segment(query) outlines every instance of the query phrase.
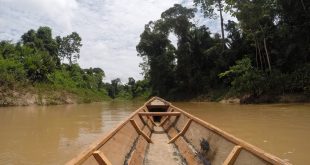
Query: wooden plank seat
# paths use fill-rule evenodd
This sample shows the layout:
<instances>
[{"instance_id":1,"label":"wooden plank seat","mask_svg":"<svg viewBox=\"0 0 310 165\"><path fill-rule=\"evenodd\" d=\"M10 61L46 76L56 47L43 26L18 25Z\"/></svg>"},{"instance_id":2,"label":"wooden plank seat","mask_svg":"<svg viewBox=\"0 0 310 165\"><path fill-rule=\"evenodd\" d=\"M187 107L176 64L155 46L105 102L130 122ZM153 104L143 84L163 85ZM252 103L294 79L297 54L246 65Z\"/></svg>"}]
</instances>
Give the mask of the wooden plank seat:
<instances>
[{"instance_id":1,"label":"wooden plank seat","mask_svg":"<svg viewBox=\"0 0 310 165\"><path fill-rule=\"evenodd\" d=\"M139 112L138 115L145 116L179 116L182 114L179 112Z\"/></svg>"}]
</instances>

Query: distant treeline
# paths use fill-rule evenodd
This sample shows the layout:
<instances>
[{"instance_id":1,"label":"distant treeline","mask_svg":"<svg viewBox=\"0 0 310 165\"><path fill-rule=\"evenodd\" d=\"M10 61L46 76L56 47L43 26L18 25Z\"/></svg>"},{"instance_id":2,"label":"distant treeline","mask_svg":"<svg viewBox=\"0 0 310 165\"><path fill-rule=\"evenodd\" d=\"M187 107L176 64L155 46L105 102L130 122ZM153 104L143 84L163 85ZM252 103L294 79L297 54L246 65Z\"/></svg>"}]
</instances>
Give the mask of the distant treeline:
<instances>
[{"instance_id":1,"label":"distant treeline","mask_svg":"<svg viewBox=\"0 0 310 165\"><path fill-rule=\"evenodd\" d=\"M277 95L295 93L310 95L310 1L289 1L269 0L265 1L209 0L194 0L196 8L187 8L177 4L162 13L159 20L149 22L140 37L140 41L136 48L143 60L141 67L144 72L145 79L149 81L153 95L176 99L186 99L206 95L215 99L225 95L235 96L250 95L254 96L269 95ZM207 25L199 26L192 21L197 13L197 7L208 20L218 16L223 23L222 12L226 12L237 18L238 22L228 20L226 24L222 25L222 34L211 34ZM177 46L173 45L169 39L171 33L177 37ZM221 11L217 16L215 11Z\"/></svg>"},{"instance_id":2,"label":"distant treeline","mask_svg":"<svg viewBox=\"0 0 310 165\"><path fill-rule=\"evenodd\" d=\"M51 27L41 27L36 30L30 30L21 36L21 40L17 43L13 43L10 41L0 41L0 84L1 90L20 88L24 86L32 86L45 89L51 93L53 89L60 90L64 90L78 95L89 101L98 101L107 97L116 98L120 97L128 99L144 95L148 95L148 84L145 80L136 82L133 78L129 78L128 84L121 84L120 79L116 79L109 83L104 83L103 79L105 75L104 71L100 68L94 68L82 69L77 62L80 56L80 48L82 45L82 40L78 33L74 32L64 37L57 36L53 39Z\"/></svg>"}]
</instances>

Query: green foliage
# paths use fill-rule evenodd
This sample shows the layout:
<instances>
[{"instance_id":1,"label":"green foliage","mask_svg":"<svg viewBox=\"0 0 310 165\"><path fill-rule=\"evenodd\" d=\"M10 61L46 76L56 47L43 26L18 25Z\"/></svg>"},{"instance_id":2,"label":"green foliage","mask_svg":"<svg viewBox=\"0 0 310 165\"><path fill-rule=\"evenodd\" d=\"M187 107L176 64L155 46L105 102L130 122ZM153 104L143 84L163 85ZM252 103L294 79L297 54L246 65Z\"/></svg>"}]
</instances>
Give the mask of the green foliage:
<instances>
[{"instance_id":1,"label":"green foliage","mask_svg":"<svg viewBox=\"0 0 310 165\"><path fill-rule=\"evenodd\" d=\"M137 50L144 61L141 65L146 79L149 80L152 94L168 98L190 98L208 95L212 93L223 93L215 91L229 91L237 95L246 93L255 95L270 94L276 95L288 93L309 93L309 81L310 25L310 16L308 10L310 6L309 2L289 1L276 1L272 0L262 1L212 0L194 0L195 6L200 8L206 17L214 19L216 8L220 11L220 18L222 11L229 13L237 18L239 22L228 21L226 25L222 25L222 37L216 33L211 35L207 27L194 25L191 20L196 14L194 9L188 9L179 5L175 5L162 13L161 19L147 24L144 31L141 35ZM177 48L174 47L169 39L171 33L177 36ZM226 39L224 41L224 26L227 33Z\"/></svg>"},{"instance_id":2,"label":"green foliage","mask_svg":"<svg viewBox=\"0 0 310 165\"><path fill-rule=\"evenodd\" d=\"M116 78L116 79L111 80L111 87L109 89L109 96L114 99L118 95L121 90L120 91L121 85L120 87L121 82L120 78Z\"/></svg>"},{"instance_id":3,"label":"green foliage","mask_svg":"<svg viewBox=\"0 0 310 165\"><path fill-rule=\"evenodd\" d=\"M173 84L173 74L174 64L174 52L175 48L168 39L167 27L168 25L163 22L151 22L145 26L145 31L141 35L141 41L137 46L137 50L140 56L145 60L142 66L149 65L148 69L143 69L148 72L145 74L149 75L151 84L153 85L154 93L157 95L165 95L168 91L170 87L165 84ZM161 70L161 72L158 72L159 67Z\"/></svg>"},{"instance_id":4,"label":"green foliage","mask_svg":"<svg viewBox=\"0 0 310 165\"><path fill-rule=\"evenodd\" d=\"M26 77L25 72L23 68L23 66L20 62L10 59L0 59L0 85L10 85L17 82L22 82L24 81Z\"/></svg>"},{"instance_id":5,"label":"green foliage","mask_svg":"<svg viewBox=\"0 0 310 165\"><path fill-rule=\"evenodd\" d=\"M161 19L155 22L151 22L146 26L144 32L140 35L141 39L137 47L139 54L144 60L143 66L147 65L149 66L146 74L149 79L150 84L152 88L152 94L164 97L168 96L172 98L177 95L180 97L191 97L202 93L217 85L217 81L213 79L218 79L217 74L221 72L221 67L227 68L225 65L217 67L217 63L224 63L222 58L217 58L220 51L221 53L221 41L217 38L215 39L211 38L208 28L204 26L197 27L189 20L194 17L195 9L188 9L180 5L176 5L162 13ZM171 32L176 35L178 39L177 44L177 48L174 47L168 37ZM209 77L212 73L212 78Z\"/></svg>"},{"instance_id":6,"label":"green foliage","mask_svg":"<svg viewBox=\"0 0 310 165\"><path fill-rule=\"evenodd\" d=\"M288 79L284 78L283 81L287 81L289 82L284 84L286 84L285 88L286 86L285 90L288 91L292 92L293 91L303 91L304 93L309 95L310 93L310 64L308 64L300 67L288 76L287 75Z\"/></svg>"},{"instance_id":7,"label":"green foliage","mask_svg":"<svg viewBox=\"0 0 310 165\"><path fill-rule=\"evenodd\" d=\"M17 85L33 86L38 90L40 97L42 94L48 96L47 101L52 104L57 103L57 98L61 93L68 92L75 95L80 102L100 101L100 100L108 98L108 94L103 84L103 79L105 75L104 71L100 68L96 68L82 69L79 65L75 63L79 56L79 49L82 45L80 36L75 32L63 38L57 37L55 40L52 36L52 30L48 27L40 27L37 31L31 30L22 35L22 39L21 42L14 44L9 41L0 41L0 85L6 85L12 87L19 86ZM61 64L59 57L68 59L69 64ZM50 92L50 94L46 94L46 92Z\"/></svg>"},{"instance_id":8,"label":"green foliage","mask_svg":"<svg viewBox=\"0 0 310 165\"><path fill-rule=\"evenodd\" d=\"M77 62L77 61L80 57L80 47L82 46L81 42L82 40L78 33L74 32L73 33L69 35L62 38L58 36L57 38L56 36L56 40L59 45L59 56L61 59L65 59L66 58L68 60L70 65Z\"/></svg>"},{"instance_id":9,"label":"green foliage","mask_svg":"<svg viewBox=\"0 0 310 165\"><path fill-rule=\"evenodd\" d=\"M60 70L57 70L54 72L48 75L48 80L53 84L58 87L71 88L77 88L78 86L78 85L73 79L70 74L70 72L64 69Z\"/></svg>"},{"instance_id":10,"label":"green foliage","mask_svg":"<svg viewBox=\"0 0 310 165\"><path fill-rule=\"evenodd\" d=\"M51 56L57 65L60 65L60 60L58 57L58 44L55 39L52 38L52 32L51 28L47 27L39 27L37 31L36 31L32 29L21 36L23 45L35 49L39 51L43 51L47 52L49 56Z\"/></svg>"},{"instance_id":11,"label":"green foliage","mask_svg":"<svg viewBox=\"0 0 310 165\"><path fill-rule=\"evenodd\" d=\"M97 68L82 69L76 64L72 64L74 65L70 66L63 64L60 70L56 70L56 71L50 74L48 74L48 78L49 82L58 87L71 88L82 88L94 90L101 90L103 87L103 82L102 82L104 75L103 69Z\"/></svg>"},{"instance_id":12,"label":"green foliage","mask_svg":"<svg viewBox=\"0 0 310 165\"><path fill-rule=\"evenodd\" d=\"M15 45L10 42L11 41L1 41L0 44L0 59L4 58L5 59L11 58L15 57L16 54Z\"/></svg>"},{"instance_id":13,"label":"green foliage","mask_svg":"<svg viewBox=\"0 0 310 165\"><path fill-rule=\"evenodd\" d=\"M220 74L219 75L220 78L227 77L231 78L231 84L232 90L233 90L238 93L247 93L260 94L261 91L260 86L261 88L263 82L263 78L261 75L261 73L254 68L253 67L249 58L244 58L235 62L237 64L229 68L229 70L224 72Z\"/></svg>"},{"instance_id":14,"label":"green foliage","mask_svg":"<svg viewBox=\"0 0 310 165\"><path fill-rule=\"evenodd\" d=\"M136 81L131 77L128 78L128 82L127 84L123 84L119 78L118 78L111 80L111 83L107 83L103 84L104 87L107 91L109 96L113 99L127 100L132 99L144 99L149 98L150 94L151 95L149 83L147 80L140 80Z\"/></svg>"},{"instance_id":15,"label":"green foliage","mask_svg":"<svg viewBox=\"0 0 310 165\"><path fill-rule=\"evenodd\" d=\"M244 58L244 59L237 61L236 60L236 65L232 66L228 71L222 72L224 73L219 74L220 78L231 75L232 74L237 75L241 75L250 71L254 69L253 68L251 64L251 60L248 58Z\"/></svg>"},{"instance_id":16,"label":"green foliage","mask_svg":"<svg viewBox=\"0 0 310 165\"><path fill-rule=\"evenodd\" d=\"M76 32L64 37L53 38L52 31L49 27L41 27L36 30L30 30L21 36L21 42L15 43L4 41L0 41L0 83L10 85L20 82L39 84L46 84L55 88L73 92L81 96L86 102L93 95L99 98L108 95L112 98L122 98L129 99L157 95L169 98L191 98L199 96L209 96L213 99L221 98L223 91L230 91L237 95L246 93L255 95L270 94L276 95L288 93L297 93L310 94L310 64L309 60L310 48L310 17L309 13L310 5L309 1L277 1L273 0L259 1L215 0L194 0L195 7L200 7L207 18L213 18L218 10L221 21L221 35L217 33L211 34L207 26L199 26L193 21L197 13L195 8L187 8L177 4L162 13L159 20L149 22L140 36L140 41L136 47L138 54L144 61L140 64L145 80L136 80L129 78L127 84L122 83L120 79L115 79L108 83L103 83L104 71L99 68L83 69L76 63L80 56L81 38ZM222 12L228 12L237 18L238 22L228 21L224 26ZM177 40L176 47L169 38L171 34L176 36ZM224 27L228 35L224 39ZM61 63L61 59L70 64Z\"/></svg>"},{"instance_id":17,"label":"green foliage","mask_svg":"<svg viewBox=\"0 0 310 165\"><path fill-rule=\"evenodd\" d=\"M25 70L27 73L27 77L32 81L46 81L47 79L47 75L53 72L56 68L56 61L54 61L52 57L46 52L41 51L35 52L37 53L27 55L24 60L24 66Z\"/></svg>"},{"instance_id":18,"label":"green foliage","mask_svg":"<svg viewBox=\"0 0 310 165\"><path fill-rule=\"evenodd\" d=\"M216 7L218 12L219 11L220 22L221 28L222 46L223 50L222 48L223 51L225 47L225 43L224 26L223 11L229 12L228 11L232 12L231 11L231 5L227 5L229 4L229 1L225 3L225 0L193 0L194 4L196 7L199 6L201 10L205 17L212 18L214 19L218 17L217 12L215 12Z\"/></svg>"},{"instance_id":19,"label":"green foliage","mask_svg":"<svg viewBox=\"0 0 310 165\"><path fill-rule=\"evenodd\" d=\"M150 95L150 91L151 93L149 86L149 82L146 80L141 80L137 81L132 87L131 85L132 91L132 93L133 97L137 97L148 98Z\"/></svg>"},{"instance_id":20,"label":"green foliage","mask_svg":"<svg viewBox=\"0 0 310 165\"><path fill-rule=\"evenodd\" d=\"M310 69L309 64L301 67L292 73L288 74L282 73L278 70L274 70L269 74L258 70L253 67L249 58L245 58L236 62L237 64L233 66L227 71L224 72L219 75L222 78L227 78L231 83L231 87L232 92L241 93L248 93L256 95L259 95L263 93L276 94L292 93L297 92L301 92L305 94L309 94L310 78Z\"/></svg>"},{"instance_id":21,"label":"green foliage","mask_svg":"<svg viewBox=\"0 0 310 165\"><path fill-rule=\"evenodd\" d=\"M123 99L128 100L132 99L132 97L131 93L125 90L121 90L117 95L116 98L119 99Z\"/></svg>"}]
</instances>

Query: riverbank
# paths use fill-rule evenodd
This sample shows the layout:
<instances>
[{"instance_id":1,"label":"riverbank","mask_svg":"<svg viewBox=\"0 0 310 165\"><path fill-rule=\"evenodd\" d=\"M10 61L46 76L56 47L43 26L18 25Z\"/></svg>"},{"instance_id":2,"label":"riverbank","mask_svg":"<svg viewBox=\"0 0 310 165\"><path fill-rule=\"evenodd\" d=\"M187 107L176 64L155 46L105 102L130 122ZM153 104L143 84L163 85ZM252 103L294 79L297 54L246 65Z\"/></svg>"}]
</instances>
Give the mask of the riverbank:
<instances>
[{"instance_id":1,"label":"riverbank","mask_svg":"<svg viewBox=\"0 0 310 165\"><path fill-rule=\"evenodd\" d=\"M107 95L106 91L100 90L96 90L81 88L76 88L68 89L62 88L47 84L40 84L38 85L32 85L34 86L27 85L23 86L5 87L0 87L0 106L17 106L40 105L48 105L71 104L86 103L97 102L111 99Z\"/></svg>"},{"instance_id":2,"label":"riverbank","mask_svg":"<svg viewBox=\"0 0 310 165\"><path fill-rule=\"evenodd\" d=\"M310 103L310 98L309 94L300 93L282 94L265 94L257 96L248 94L240 95L234 95L228 94L222 91L220 92L214 92L207 95L201 95L191 99L186 100L182 100L182 101L201 102L217 102L225 104L253 104L284 103Z\"/></svg>"},{"instance_id":3,"label":"riverbank","mask_svg":"<svg viewBox=\"0 0 310 165\"><path fill-rule=\"evenodd\" d=\"M144 101L149 97L144 95L133 98L129 97L122 96L122 95L114 99L110 98L105 90L96 90L81 88L67 88L57 87L53 85L49 84L39 84L35 85L29 85L10 87L0 87L0 106L17 106L40 105L50 105L73 104L89 103L94 102L109 101L113 100L116 101ZM271 95L260 95L262 96L247 95L237 96L225 95L223 91L205 95L201 95L197 97L191 99L183 100L170 100L173 101L179 101L202 102L218 102L224 104L253 104L276 103L297 103L310 102L310 96L303 94L293 94Z\"/></svg>"},{"instance_id":4,"label":"riverbank","mask_svg":"<svg viewBox=\"0 0 310 165\"><path fill-rule=\"evenodd\" d=\"M284 94L282 95L264 95L258 96L250 95L246 95L239 97L230 97L222 99L219 101L220 103L229 104L254 104L273 103L305 103L305 102L309 103L310 101L310 97L304 94Z\"/></svg>"}]
</instances>

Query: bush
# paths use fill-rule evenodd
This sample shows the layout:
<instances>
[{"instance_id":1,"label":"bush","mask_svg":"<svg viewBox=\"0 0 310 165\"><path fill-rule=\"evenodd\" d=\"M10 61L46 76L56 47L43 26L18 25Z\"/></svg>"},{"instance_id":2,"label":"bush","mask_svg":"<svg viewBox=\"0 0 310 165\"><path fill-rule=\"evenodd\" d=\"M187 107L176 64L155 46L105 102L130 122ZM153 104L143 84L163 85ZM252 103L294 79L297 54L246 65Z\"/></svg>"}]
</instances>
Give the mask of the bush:
<instances>
[{"instance_id":1,"label":"bush","mask_svg":"<svg viewBox=\"0 0 310 165\"><path fill-rule=\"evenodd\" d=\"M310 92L310 64L307 64L297 69L292 73L290 74L289 83L288 87L290 91L300 92L301 91L307 94L309 94Z\"/></svg>"},{"instance_id":2,"label":"bush","mask_svg":"<svg viewBox=\"0 0 310 165\"><path fill-rule=\"evenodd\" d=\"M46 52L45 52L40 51L33 54L31 54L25 57L24 65L27 72L27 75L30 80L35 81L43 81L47 80L47 76L48 74L53 72L56 68L56 61Z\"/></svg>"},{"instance_id":3,"label":"bush","mask_svg":"<svg viewBox=\"0 0 310 165\"><path fill-rule=\"evenodd\" d=\"M219 74L219 77L222 78L226 77L230 79L231 83L232 90L233 90L238 93L249 93L257 95L261 94L264 90L262 89L265 77L264 77L263 73L259 71L252 66L251 61L249 58L244 58L242 59L237 61L235 66L231 66L229 70Z\"/></svg>"},{"instance_id":4,"label":"bush","mask_svg":"<svg viewBox=\"0 0 310 165\"><path fill-rule=\"evenodd\" d=\"M0 84L3 85L11 85L15 83L16 82L23 82L25 79L25 71L22 64L20 62L12 60L13 59L0 59Z\"/></svg>"},{"instance_id":5,"label":"bush","mask_svg":"<svg viewBox=\"0 0 310 165\"><path fill-rule=\"evenodd\" d=\"M48 75L47 77L50 82L58 87L71 88L76 88L77 86L76 87L76 82L73 81L71 77L69 72L63 69L61 70L57 70L54 72Z\"/></svg>"}]
</instances>

